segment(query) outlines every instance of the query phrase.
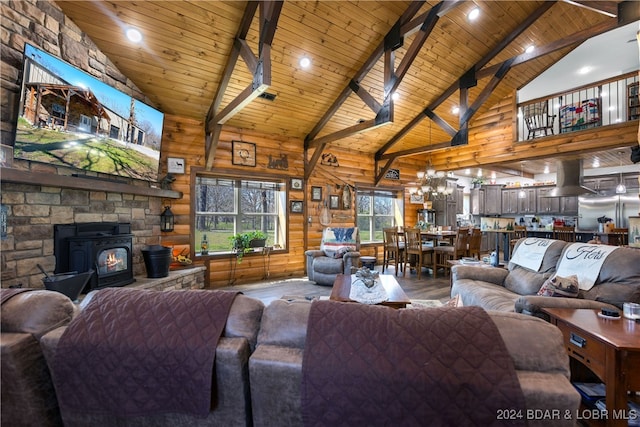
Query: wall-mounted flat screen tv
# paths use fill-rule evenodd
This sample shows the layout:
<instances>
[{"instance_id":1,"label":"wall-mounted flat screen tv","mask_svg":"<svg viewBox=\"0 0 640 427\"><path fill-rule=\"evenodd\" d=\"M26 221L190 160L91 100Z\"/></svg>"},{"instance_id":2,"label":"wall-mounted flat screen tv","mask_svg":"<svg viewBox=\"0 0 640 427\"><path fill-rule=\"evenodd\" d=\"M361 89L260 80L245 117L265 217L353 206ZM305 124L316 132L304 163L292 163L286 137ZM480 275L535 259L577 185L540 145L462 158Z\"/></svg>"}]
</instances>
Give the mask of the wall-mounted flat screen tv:
<instances>
[{"instance_id":1,"label":"wall-mounted flat screen tv","mask_svg":"<svg viewBox=\"0 0 640 427\"><path fill-rule=\"evenodd\" d=\"M39 49L27 44L24 53L24 70L14 153L15 158L58 165L88 171L150 181L158 181L159 164L164 114L159 111L104 83L69 64Z\"/></svg>"}]
</instances>

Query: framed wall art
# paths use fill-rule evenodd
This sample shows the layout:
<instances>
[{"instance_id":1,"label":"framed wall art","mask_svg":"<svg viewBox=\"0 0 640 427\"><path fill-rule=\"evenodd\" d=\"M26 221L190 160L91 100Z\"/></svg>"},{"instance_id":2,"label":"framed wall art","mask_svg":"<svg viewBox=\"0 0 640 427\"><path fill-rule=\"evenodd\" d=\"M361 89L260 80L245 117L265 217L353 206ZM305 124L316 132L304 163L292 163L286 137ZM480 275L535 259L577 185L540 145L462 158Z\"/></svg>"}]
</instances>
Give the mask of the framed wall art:
<instances>
[{"instance_id":1,"label":"framed wall art","mask_svg":"<svg viewBox=\"0 0 640 427\"><path fill-rule=\"evenodd\" d=\"M183 158L169 157L167 160L168 169L168 173L183 174L185 173L185 159Z\"/></svg>"},{"instance_id":2,"label":"framed wall art","mask_svg":"<svg viewBox=\"0 0 640 427\"><path fill-rule=\"evenodd\" d=\"M256 167L256 143L251 143L239 141L232 141L232 164L237 165L249 166Z\"/></svg>"},{"instance_id":3,"label":"framed wall art","mask_svg":"<svg viewBox=\"0 0 640 427\"><path fill-rule=\"evenodd\" d=\"M293 200L291 201L290 202L290 212L293 213L302 213L303 211L303 201Z\"/></svg>"},{"instance_id":4,"label":"framed wall art","mask_svg":"<svg viewBox=\"0 0 640 427\"><path fill-rule=\"evenodd\" d=\"M333 210L341 209L340 208L340 199L338 195L330 195L330 199L329 208Z\"/></svg>"},{"instance_id":5,"label":"framed wall art","mask_svg":"<svg viewBox=\"0 0 640 427\"><path fill-rule=\"evenodd\" d=\"M314 201L322 201L322 187L312 186L311 189L311 200Z\"/></svg>"},{"instance_id":6,"label":"framed wall art","mask_svg":"<svg viewBox=\"0 0 640 427\"><path fill-rule=\"evenodd\" d=\"M297 178L291 178L290 183L290 188L293 190L302 190L303 188L303 179Z\"/></svg>"},{"instance_id":7,"label":"framed wall art","mask_svg":"<svg viewBox=\"0 0 640 427\"><path fill-rule=\"evenodd\" d=\"M422 204L424 201L424 196L423 194L413 193L414 194L410 194L410 203L413 204Z\"/></svg>"}]
</instances>

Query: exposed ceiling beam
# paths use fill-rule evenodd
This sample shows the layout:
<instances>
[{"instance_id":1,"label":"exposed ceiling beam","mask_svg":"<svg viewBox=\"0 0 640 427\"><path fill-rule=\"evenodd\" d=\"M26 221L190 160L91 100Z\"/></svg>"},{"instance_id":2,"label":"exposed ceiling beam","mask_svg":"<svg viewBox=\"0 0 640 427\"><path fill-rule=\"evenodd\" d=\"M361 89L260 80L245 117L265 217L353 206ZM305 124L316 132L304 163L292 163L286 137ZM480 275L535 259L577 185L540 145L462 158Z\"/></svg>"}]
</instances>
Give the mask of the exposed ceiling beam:
<instances>
[{"instance_id":1,"label":"exposed ceiling beam","mask_svg":"<svg viewBox=\"0 0 640 427\"><path fill-rule=\"evenodd\" d=\"M557 41L541 47L537 47L532 53L526 53L510 58L512 62L512 67L538 58L561 49L584 42L588 39L617 28L629 22L620 23L616 22L604 22L586 30L580 31ZM477 75L479 79L487 77L494 74L502 66L502 62L489 67L484 68L478 71Z\"/></svg>"},{"instance_id":2,"label":"exposed ceiling beam","mask_svg":"<svg viewBox=\"0 0 640 427\"><path fill-rule=\"evenodd\" d=\"M585 8L610 17L614 18L618 16L618 9L617 2L613 1L584 1L562 0L565 2L576 6Z\"/></svg>"},{"instance_id":3,"label":"exposed ceiling beam","mask_svg":"<svg viewBox=\"0 0 640 427\"><path fill-rule=\"evenodd\" d=\"M223 124L266 90L271 84L271 47L282 7L283 1L272 2L268 1L255 2L249 1L246 6L225 70L223 77L208 113L205 123L205 131L206 167L208 171L213 165L220 132L215 129ZM252 82L222 110L218 112L221 101L227 89L234 68L240 56L253 76ZM260 11L258 52L257 56L253 53L246 42L246 37L258 6Z\"/></svg>"},{"instance_id":4,"label":"exposed ceiling beam","mask_svg":"<svg viewBox=\"0 0 640 427\"><path fill-rule=\"evenodd\" d=\"M351 81L305 139L305 160L309 147L318 150L321 144L324 149L327 143L336 140L339 135L349 136L349 129L356 129L359 125L350 127L347 131L335 132L329 142L326 135L320 143L314 139L331 117L346 100L355 87L359 90L355 93L361 97L370 108L378 105L371 102L373 97L365 97L361 91L358 83L373 67L384 53L385 57L384 94L383 108L379 110L372 110L377 113L374 124L371 128L393 121L393 103L391 96L400 83L440 17L459 3L459 0L451 0L438 3L422 16L423 20L411 20L425 2L421 1L413 1L397 21ZM394 70L393 65L394 56L393 51L402 45L403 38L408 32L412 32L419 26L420 34L414 38L398 68ZM315 154L309 162L305 162L305 177L308 178L315 167L320 156Z\"/></svg>"},{"instance_id":5,"label":"exposed ceiling beam","mask_svg":"<svg viewBox=\"0 0 640 427\"><path fill-rule=\"evenodd\" d=\"M426 116L430 118L452 137L452 141L445 147L442 143L429 145L429 147L416 150L414 154L418 154L426 152L449 147L453 144L466 143L468 122L479 106L474 103L473 108L475 109L469 116L466 109L467 101L467 89L475 84L478 78L474 71L480 69L485 65L521 34L541 16L549 10L556 2L545 2L522 22L506 37L499 43L437 98L396 135L376 152L376 161L385 159L389 160L383 169L385 173L389 169L396 158L405 157L415 150L405 150L401 152L396 152L389 156L384 154ZM465 111L461 113L465 115L464 120L460 119L460 128L462 132L458 132L450 125L433 111L452 95L461 88L460 100ZM481 94L482 98L480 104L485 102L491 92L507 72L503 66L494 71L494 79L498 80L489 84L490 90L485 93ZM384 172L376 175L375 184L377 185L384 176Z\"/></svg>"},{"instance_id":6,"label":"exposed ceiling beam","mask_svg":"<svg viewBox=\"0 0 640 427\"><path fill-rule=\"evenodd\" d=\"M385 155L388 150L423 119L425 115L432 120L455 139L466 141L466 133L464 130L467 122L461 122L462 133L458 135L457 131L443 119L435 114L433 111L461 87L472 87L464 82L469 83L469 76L473 76L474 81L479 77L475 75L474 71L480 69L485 65L521 34L542 15L548 11L555 1L550 1L542 4L535 12L531 14L521 23L507 36L470 69L468 70L433 102L427 107L387 143L377 151L375 156L376 164L378 160L386 159L390 160L386 166L386 169L390 168L394 158L393 155L389 157ZM375 183L376 185L384 178L384 173L376 175ZM431 151L442 144L435 144L428 147L427 151ZM466 91L462 91L460 99L466 102ZM503 69L499 67L498 69L493 72L495 76ZM416 154L420 153L426 151L417 151ZM395 158L405 156L407 155L400 155ZM447 148L441 147L436 149ZM405 152L413 150L405 150Z\"/></svg>"}]
</instances>

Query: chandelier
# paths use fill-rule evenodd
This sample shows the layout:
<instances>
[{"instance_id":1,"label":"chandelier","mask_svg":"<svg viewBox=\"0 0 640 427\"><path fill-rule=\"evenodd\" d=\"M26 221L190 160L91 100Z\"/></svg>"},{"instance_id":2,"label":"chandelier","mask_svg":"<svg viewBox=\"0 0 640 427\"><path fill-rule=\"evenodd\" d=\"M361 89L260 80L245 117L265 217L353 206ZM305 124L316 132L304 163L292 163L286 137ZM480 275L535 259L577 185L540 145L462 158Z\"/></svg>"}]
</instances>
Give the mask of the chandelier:
<instances>
[{"instance_id":1,"label":"chandelier","mask_svg":"<svg viewBox=\"0 0 640 427\"><path fill-rule=\"evenodd\" d=\"M428 201L445 199L454 192L454 188L449 185L447 172L443 171L436 171L429 162L423 171L417 171L418 184L417 182L418 187L410 189L410 193L425 196Z\"/></svg>"}]
</instances>

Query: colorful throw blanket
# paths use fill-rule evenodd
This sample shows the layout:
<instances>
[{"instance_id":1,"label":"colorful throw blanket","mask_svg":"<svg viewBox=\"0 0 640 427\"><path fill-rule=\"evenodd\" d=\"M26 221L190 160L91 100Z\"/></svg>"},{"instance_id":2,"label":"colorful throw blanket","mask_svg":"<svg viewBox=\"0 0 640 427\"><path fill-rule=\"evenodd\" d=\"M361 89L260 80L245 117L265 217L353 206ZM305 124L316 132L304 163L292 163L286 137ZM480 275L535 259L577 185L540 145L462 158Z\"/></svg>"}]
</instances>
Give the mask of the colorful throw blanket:
<instances>
[{"instance_id":1,"label":"colorful throw blanket","mask_svg":"<svg viewBox=\"0 0 640 427\"><path fill-rule=\"evenodd\" d=\"M223 332L230 308L237 293L231 292L195 290L162 292L116 288L108 288L97 292L88 304L69 325L59 341L52 368L56 391L62 412L105 414L126 417L166 413L182 413L204 417L209 413L215 397L213 392L215 351L219 338Z\"/></svg>"},{"instance_id":2,"label":"colorful throw blanket","mask_svg":"<svg viewBox=\"0 0 640 427\"><path fill-rule=\"evenodd\" d=\"M580 290L590 290L594 285L599 275L602 266L606 258L619 248L615 246L581 243L574 243L565 248L559 261L556 273L557 276L566 277L573 275L577 276Z\"/></svg>"},{"instance_id":3,"label":"colorful throw blanket","mask_svg":"<svg viewBox=\"0 0 640 427\"><path fill-rule=\"evenodd\" d=\"M541 267L546 251L555 240L546 239L531 237L533 238L526 238L522 241L513 255L511 262L520 266L537 272Z\"/></svg>"},{"instance_id":4,"label":"colorful throw blanket","mask_svg":"<svg viewBox=\"0 0 640 427\"><path fill-rule=\"evenodd\" d=\"M313 301L310 313L302 367L302 413L305 426L380 426L385 425L422 426L505 425L496 415L506 410L525 411L523 394L518 381L514 365L496 326L486 312L478 307L424 309L420 310L398 310L377 306L329 301ZM524 421L516 420L509 425L524 425Z\"/></svg>"}]
</instances>

